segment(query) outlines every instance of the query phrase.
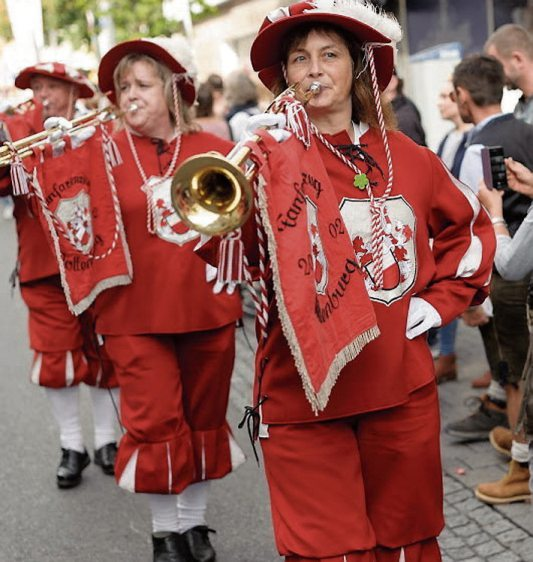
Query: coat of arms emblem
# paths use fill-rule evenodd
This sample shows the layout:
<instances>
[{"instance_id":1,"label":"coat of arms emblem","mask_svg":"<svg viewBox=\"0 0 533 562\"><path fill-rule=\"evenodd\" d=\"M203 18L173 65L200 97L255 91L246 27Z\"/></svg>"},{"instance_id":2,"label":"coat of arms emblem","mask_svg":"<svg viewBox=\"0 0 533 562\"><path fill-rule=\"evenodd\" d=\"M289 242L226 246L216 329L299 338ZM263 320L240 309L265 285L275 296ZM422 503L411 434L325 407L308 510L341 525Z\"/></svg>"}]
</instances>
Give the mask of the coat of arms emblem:
<instances>
[{"instance_id":1,"label":"coat of arms emblem","mask_svg":"<svg viewBox=\"0 0 533 562\"><path fill-rule=\"evenodd\" d=\"M153 176L147 180L148 186L153 186L151 190L153 216L155 228L158 236L164 240L181 246L199 237L199 233L189 228L179 217L173 207L171 201L171 178L164 179Z\"/></svg>"},{"instance_id":2,"label":"coat of arms emblem","mask_svg":"<svg viewBox=\"0 0 533 562\"><path fill-rule=\"evenodd\" d=\"M62 198L59 202L54 213L56 217L62 224L68 238L73 246L82 253L87 254L93 249L94 237L90 204L90 196L85 190L81 190L74 196L70 198Z\"/></svg>"}]
</instances>

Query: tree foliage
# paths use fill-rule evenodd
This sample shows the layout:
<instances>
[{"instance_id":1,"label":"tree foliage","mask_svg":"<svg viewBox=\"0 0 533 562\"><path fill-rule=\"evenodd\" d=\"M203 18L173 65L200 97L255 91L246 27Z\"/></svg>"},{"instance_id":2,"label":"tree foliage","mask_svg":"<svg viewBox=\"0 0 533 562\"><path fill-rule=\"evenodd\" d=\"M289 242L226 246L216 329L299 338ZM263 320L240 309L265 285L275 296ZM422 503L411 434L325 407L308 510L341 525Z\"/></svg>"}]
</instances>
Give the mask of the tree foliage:
<instances>
[{"instance_id":1,"label":"tree foliage","mask_svg":"<svg viewBox=\"0 0 533 562\"><path fill-rule=\"evenodd\" d=\"M6 4L4 0L0 0L0 38L6 41L12 39L12 33L8 15L7 8Z\"/></svg>"},{"instance_id":2,"label":"tree foliage","mask_svg":"<svg viewBox=\"0 0 533 562\"><path fill-rule=\"evenodd\" d=\"M58 43L64 40L69 40L74 46L78 47L84 44L88 46L92 45L92 37L100 31L99 22L102 16L110 15L114 22L117 41L146 36L169 35L178 31L183 31L182 23L165 19L163 15L162 0L109 0L107 11L101 8L106 4L100 0L42 0L45 33L49 43ZM191 8L194 7L193 18L199 19L213 12L213 7L208 4L208 0L191 0Z\"/></svg>"}]
</instances>

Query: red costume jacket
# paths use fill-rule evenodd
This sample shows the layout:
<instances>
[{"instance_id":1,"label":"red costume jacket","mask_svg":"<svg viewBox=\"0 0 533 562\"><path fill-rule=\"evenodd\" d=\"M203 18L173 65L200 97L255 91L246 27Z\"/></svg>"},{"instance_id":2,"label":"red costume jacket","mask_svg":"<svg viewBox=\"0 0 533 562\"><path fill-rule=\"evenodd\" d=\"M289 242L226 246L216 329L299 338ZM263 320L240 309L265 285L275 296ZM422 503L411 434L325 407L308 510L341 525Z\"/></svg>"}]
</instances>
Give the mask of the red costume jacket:
<instances>
[{"instance_id":1,"label":"red costume jacket","mask_svg":"<svg viewBox=\"0 0 533 562\"><path fill-rule=\"evenodd\" d=\"M345 226L353 243L355 253L367 281L367 289L375 310L381 335L365 347L361 353L342 370L325 409L316 416L305 396L300 378L282 330L274 297L270 302L268 336L265 343L259 346L256 358L256 373L263 364L263 377L256 376L255 397L267 397L262 406L263 423L297 423L339 418L392 407L408 401L408 394L429 383L434 376L433 360L424 335L408 341L405 334L410 298L416 295L433 304L445 325L472 304L482 302L487 294L495 247L495 240L491 222L472 191L454 179L435 155L398 132L389 132L389 140L394 171L393 189L387 203L388 216L383 289L375 292L371 285L372 265L370 211L367 193L353 187L354 172L318 141L319 150L336 192ZM363 149L376 163L367 171L359 160L358 165L375 185L374 192L378 197L385 191L387 168L386 158L379 131L371 129L359 139ZM327 138L335 145L350 145L351 141L347 133L343 132ZM248 258L254 263L254 252L252 248ZM271 298L273 282L269 279Z\"/></svg>"},{"instance_id":2,"label":"red costume jacket","mask_svg":"<svg viewBox=\"0 0 533 562\"><path fill-rule=\"evenodd\" d=\"M240 296L223 293L215 296L212 291L213 284L206 281L206 263L192 251L199 240L199 235L185 226L179 219L171 207L168 185L160 184L154 188L154 203L157 234L149 234L147 227L147 197L141 189L143 182L125 134L123 130L114 137L124 162L113 169L133 266L133 283L129 286L110 288L97 297L95 305L97 334L113 335L180 333L213 329L229 324L241 316ZM133 141L147 177L164 175L172 159L175 143L166 144L159 140L133 135ZM226 154L232 147L231 143L207 133L201 132L182 135L178 164L192 155L212 150Z\"/></svg>"}]
</instances>

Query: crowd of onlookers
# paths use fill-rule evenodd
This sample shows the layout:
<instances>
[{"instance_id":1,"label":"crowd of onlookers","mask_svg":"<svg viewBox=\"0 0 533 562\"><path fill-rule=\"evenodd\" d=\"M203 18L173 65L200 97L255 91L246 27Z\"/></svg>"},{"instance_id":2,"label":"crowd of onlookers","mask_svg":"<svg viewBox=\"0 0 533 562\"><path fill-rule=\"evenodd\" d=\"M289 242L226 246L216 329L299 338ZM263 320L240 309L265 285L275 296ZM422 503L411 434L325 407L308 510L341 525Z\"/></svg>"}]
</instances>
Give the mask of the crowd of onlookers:
<instances>
[{"instance_id":1,"label":"crowd of onlookers","mask_svg":"<svg viewBox=\"0 0 533 562\"><path fill-rule=\"evenodd\" d=\"M195 111L196 121L201 125L202 129L224 138L236 141L240 140L245 128L245 124L250 116L259 113L259 97L256 83L244 72L236 71L231 73L224 79L216 74L211 74L204 82L199 85Z\"/></svg>"},{"instance_id":2,"label":"crowd of onlookers","mask_svg":"<svg viewBox=\"0 0 533 562\"><path fill-rule=\"evenodd\" d=\"M441 141L437 151L453 175L472 189L491 216L497 239L497 250L490 297L483 305L469 308L462 316L463 323L480 330L489 369L471 382L473 388L488 388L478 399L478 404L474 412L445 426L446 433L458 441L465 442L489 439L495 450L511 459L508 473L499 481L480 483L476 489L476 496L488 504L499 504L530 499L530 458L529 441L531 400L530 395L531 347L530 343L532 290L530 280L533 264L530 254L531 213L533 154L533 39L526 28L509 23L495 31L486 42L483 54L468 56L456 66L449 82L443 85L437 104L442 118L451 122L453 126ZM458 379L455 339L459 318L429 335L434 351L437 382L441 383ZM396 113L399 128L419 144L425 144L425 138L418 109L402 92L402 81L395 75L386 92ZM487 160L483 168L483 154L485 147L502 147L506 165L507 185L503 190L491 189ZM513 114L502 113L501 102L505 87L522 90L522 95Z\"/></svg>"}]
</instances>

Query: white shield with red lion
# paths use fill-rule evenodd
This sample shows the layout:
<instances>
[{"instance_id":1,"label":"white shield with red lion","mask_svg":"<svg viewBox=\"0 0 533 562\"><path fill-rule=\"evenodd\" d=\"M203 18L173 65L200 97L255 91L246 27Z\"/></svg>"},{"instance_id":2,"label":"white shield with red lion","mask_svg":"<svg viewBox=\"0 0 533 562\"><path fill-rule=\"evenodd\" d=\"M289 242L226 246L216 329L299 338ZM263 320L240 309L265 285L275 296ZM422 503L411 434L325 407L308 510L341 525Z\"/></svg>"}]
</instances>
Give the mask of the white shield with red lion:
<instances>
[{"instance_id":1,"label":"white shield with red lion","mask_svg":"<svg viewBox=\"0 0 533 562\"><path fill-rule=\"evenodd\" d=\"M74 197L68 198L62 198L59 202L54 212L55 216L62 224L66 232L74 247L84 253L90 252L93 246L94 238L90 204L90 195L84 190L80 190Z\"/></svg>"},{"instance_id":2,"label":"white shield with red lion","mask_svg":"<svg viewBox=\"0 0 533 562\"><path fill-rule=\"evenodd\" d=\"M382 218L382 226L384 233L383 272L383 287L377 290L375 286L375 260L371 241L372 237L370 203L369 199L343 199L340 208L343 219L351 239L356 257L363 273L367 290L371 299L389 305L398 300L411 289L415 282L417 269L415 242L415 234L416 220L412 208L402 196L397 196L387 199L386 210Z\"/></svg>"},{"instance_id":3,"label":"white shield with red lion","mask_svg":"<svg viewBox=\"0 0 533 562\"><path fill-rule=\"evenodd\" d=\"M168 242L182 246L191 241L199 238L199 234L195 231L190 229L180 218L175 211L171 202L171 178L163 179L159 177L152 177L147 180L148 188L151 192L153 207L153 215L156 232L159 237Z\"/></svg>"}]
</instances>

